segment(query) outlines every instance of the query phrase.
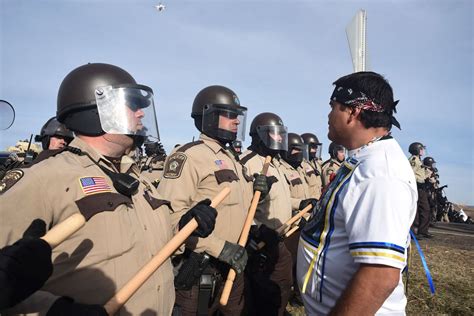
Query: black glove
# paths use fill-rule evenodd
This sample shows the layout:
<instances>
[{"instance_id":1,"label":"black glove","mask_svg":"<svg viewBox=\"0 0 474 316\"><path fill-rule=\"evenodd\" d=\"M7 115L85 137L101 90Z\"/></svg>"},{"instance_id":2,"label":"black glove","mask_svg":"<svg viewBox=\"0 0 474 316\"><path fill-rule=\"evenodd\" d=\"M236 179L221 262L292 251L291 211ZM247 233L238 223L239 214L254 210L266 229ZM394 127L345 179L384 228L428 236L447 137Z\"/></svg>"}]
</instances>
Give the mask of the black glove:
<instances>
[{"instance_id":1,"label":"black glove","mask_svg":"<svg viewBox=\"0 0 474 316\"><path fill-rule=\"evenodd\" d=\"M300 212L302 210L306 207L311 204L313 209L316 207L318 200L313 198L309 198L311 199L306 199L301 201L299 207Z\"/></svg>"},{"instance_id":2,"label":"black glove","mask_svg":"<svg viewBox=\"0 0 474 316\"><path fill-rule=\"evenodd\" d=\"M245 248L237 244L231 243L226 241L223 249L218 257L218 260L228 263L236 272L238 275L244 271L248 258Z\"/></svg>"},{"instance_id":3,"label":"black glove","mask_svg":"<svg viewBox=\"0 0 474 316\"><path fill-rule=\"evenodd\" d=\"M188 222L194 218L198 223L198 228L194 231L192 235L205 238L211 234L214 229L217 215L216 209L210 206L212 200L206 199L201 201L192 208L186 213L182 216L179 222L179 229L183 228Z\"/></svg>"},{"instance_id":4,"label":"black glove","mask_svg":"<svg viewBox=\"0 0 474 316\"><path fill-rule=\"evenodd\" d=\"M276 231L267 227L267 226L263 224L258 227L255 225L251 226L249 234L249 238L246 249L253 251L251 252L258 250L257 247L260 242L264 242L266 248L272 248L278 245L278 243L281 239Z\"/></svg>"},{"instance_id":5,"label":"black glove","mask_svg":"<svg viewBox=\"0 0 474 316\"><path fill-rule=\"evenodd\" d=\"M273 184L273 183L277 181L275 177L274 176L268 177L264 175L255 173L253 176L254 178L253 188L254 192L257 191L261 191L260 200L262 200L267 196L270 191Z\"/></svg>"},{"instance_id":6,"label":"black glove","mask_svg":"<svg viewBox=\"0 0 474 316\"><path fill-rule=\"evenodd\" d=\"M275 230L269 228L265 225L262 224L259 228L259 239L264 242L265 242L267 248L268 247L274 247L279 244L280 238L278 234Z\"/></svg>"},{"instance_id":7,"label":"black glove","mask_svg":"<svg viewBox=\"0 0 474 316\"><path fill-rule=\"evenodd\" d=\"M99 305L92 305L76 303L75 304L74 300L68 297L61 297L55 301L45 316L83 316L109 316L103 306Z\"/></svg>"},{"instance_id":8,"label":"black glove","mask_svg":"<svg viewBox=\"0 0 474 316\"><path fill-rule=\"evenodd\" d=\"M302 216L298 224L299 229L302 230L305 226L307 224L307 220L303 217Z\"/></svg>"},{"instance_id":9,"label":"black glove","mask_svg":"<svg viewBox=\"0 0 474 316\"><path fill-rule=\"evenodd\" d=\"M29 296L42 287L46 281L51 276L53 269L51 258L52 250L48 243L38 238L45 234L46 230L46 226L45 222L39 219L35 219L23 234L23 238L19 240L10 246L7 246L0 250L0 310L15 305Z\"/></svg>"},{"instance_id":10,"label":"black glove","mask_svg":"<svg viewBox=\"0 0 474 316\"><path fill-rule=\"evenodd\" d=\"M267 195L269 191L269 188L266 175L258 174L257 173L253 175L254 177L253 188L254 192L256 191L260 191L261 193L261 197L263 197Z\"/></svg>"},{"instance_id":11,"label":"black glove","mask_svg":"<svg viewBox=\"0 0 474 316\"><path fill-rule=\"evenodd\" d=\"M253 273L265 271L269 272L273 271L278 258L280 237L276 231L262 224L260 227L252 226L255 228L251 228L250 239L247 247L249 250L249 258L246 270L250 273ZM257 249L257 247L260 242L264 242L265 246L261 249Z\"/></svg>"}]
</instances>

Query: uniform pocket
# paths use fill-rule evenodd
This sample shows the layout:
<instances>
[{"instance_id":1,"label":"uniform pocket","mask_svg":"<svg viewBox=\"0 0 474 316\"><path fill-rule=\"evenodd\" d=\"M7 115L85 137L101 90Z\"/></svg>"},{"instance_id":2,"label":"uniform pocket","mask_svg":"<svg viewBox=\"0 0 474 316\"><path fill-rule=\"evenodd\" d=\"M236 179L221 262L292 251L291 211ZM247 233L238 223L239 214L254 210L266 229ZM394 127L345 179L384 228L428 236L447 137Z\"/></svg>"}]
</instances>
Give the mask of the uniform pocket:
<instances>
[{"instance_id":1,"label":"uniform pocket","mask_svg":"<svg viewBox=\"0 0 474 316\"><path fill-rule=\"evenodd\" d=\"M133 202L130 198L120 194L116 193L106 192L108 193L100 193L86 196L75 202L79 209L81 213L88 220L93 216L98 213L105 211L114 211L119 205L124 204L130 204Z\"/></svg>"},{"instance_id":2,"label":"uniform pocket","mask_svg":"<svg viewBox=\"0 0 474 316\"><path fill-rule=\"evenodd\" d=\"M214 173L217 183L220 184L226 182L239 181L239 177L237 176L233 170L227 169L223 169L221 170L215 171Z\"/></svg>"},{"instance_id":3,"label":"uniform pocket","mask_svg":"<svg viewBox=\"0 0 474 316\"><path fill-rule=\"evenodd\" d=\"M301 185L302 183L302 182L300 178L294 178L296 179L292 179L290 182L292 186Z\"/></svg>"}]
</instances>

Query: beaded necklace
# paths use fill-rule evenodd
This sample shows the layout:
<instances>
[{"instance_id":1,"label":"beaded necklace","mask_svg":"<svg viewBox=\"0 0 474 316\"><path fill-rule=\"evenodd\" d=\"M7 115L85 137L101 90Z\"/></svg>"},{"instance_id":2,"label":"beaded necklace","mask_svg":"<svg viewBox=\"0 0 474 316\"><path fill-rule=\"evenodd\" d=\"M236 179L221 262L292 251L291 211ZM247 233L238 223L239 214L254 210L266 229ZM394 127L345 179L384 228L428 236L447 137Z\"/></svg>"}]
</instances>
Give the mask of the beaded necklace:
<instances>
[{"instance_id":1,"label":"beaded necklace","mask_svg":"<svg viewBox=\"0 0 474 316\"><path fill-rule=\"evenodd\" d=\"M355 158L360 151L374 143L380 140L385 139L391 138L391 137L390 133L377 137L375 137L366 144L356 149L349 158Z\"/></svg>"}]
</instances>

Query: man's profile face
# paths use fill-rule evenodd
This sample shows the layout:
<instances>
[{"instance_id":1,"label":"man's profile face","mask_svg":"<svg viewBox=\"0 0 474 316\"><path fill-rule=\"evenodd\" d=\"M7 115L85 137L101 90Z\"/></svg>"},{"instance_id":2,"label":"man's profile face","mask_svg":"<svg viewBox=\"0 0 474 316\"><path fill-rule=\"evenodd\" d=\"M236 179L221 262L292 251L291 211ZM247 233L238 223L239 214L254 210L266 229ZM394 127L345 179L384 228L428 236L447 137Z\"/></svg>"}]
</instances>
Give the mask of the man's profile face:
<instances>
[{"instance_id":1,"label":"man's profile face","mask_svg":"<svg viewBox=\"0 0 474 316\"><path fill-rule=\"evenodd\" d=\"M336 156L338 161L344 161L345 159L345 151L343 150L339 150L341 151L338 151Z\"/></svg>"},{"instance_id":2,"label":"man's profile face","mask_svg":"<svg viewBox=\"0 0 474 316\"><path fill-rule=\"evenodd\" d=\"M50 141L48 149L51 150L61 149L65 147L68 143L63 137L59 136L51 136L50 139Z\"/></svg>"},{"instance_id":3,"label":"man's profile face","mask_svg":"<svg viewBox=\"0 0 474 316\"><path fill-rule=\"evenodd\" d=\"M239 126L240 122L237 117L237 116L234 118L235 117L229 118L225 116L221 115L219 117L219 129L221 129L229 131L235 133L237 133L238 129L238 124Z\"/></svg>"},{"instance_id":4,"label":"man's profile face","mask_svg":"<svg viewBox=\"0 0 474 316\"><path fill-rule=\"evenodd\" d=\"M296 148L293 148L290 153L291 155L301 153L301 150Z\"/></svg>"},{"instance_id":5,"label":"man's profile face","mask_svg":"<svg viewBox=\"0 0 474 316\"><path fill-rule=\"evenodd\" d=\"M331 110L328 116L328 138L332 141L337 143L342 144L347 135L347 124L349 120L350 112L350 108L342 106L340 103L333 101L330 102Z\"/></svg>"},{"instance_id":6,"label":"man's profile face","mask_svg":"<svg viewBox=\"0 0 474 316\"><path fill-rule=\"evenodd\" d=\"M273 133L269 132L268 134L271 139L278 143L282 143L283 142L283 138L281 134L277 133Z\"/></svg>"},{"instance_id":7,"label":"man's profile face","mask_svg":"<svg viewBox=\"0 0 474 316\"><path fill-rule=\"evenodd\" d=\"M145 116L144 112L142 108L137 108L134 110L128 106L126 108L127 112L128 128L131 131L136 134L140 134L138 131L142 130L144 127L142 120Z\"/></svg>"}]
</instances>

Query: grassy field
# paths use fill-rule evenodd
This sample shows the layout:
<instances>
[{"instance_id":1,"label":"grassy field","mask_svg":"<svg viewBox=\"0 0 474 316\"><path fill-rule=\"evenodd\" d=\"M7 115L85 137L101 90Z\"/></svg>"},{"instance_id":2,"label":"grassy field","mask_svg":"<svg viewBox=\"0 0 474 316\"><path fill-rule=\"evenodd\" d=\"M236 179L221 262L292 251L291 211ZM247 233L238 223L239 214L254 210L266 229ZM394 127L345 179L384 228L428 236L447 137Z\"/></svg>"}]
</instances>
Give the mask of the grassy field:
<instances>
[{"instance_id":1,"label":"grassy field","mask_svg":"<svg viewBox=\"0 0 474 316\"><path fill-rule=\"evenodd\" d=\"M411 259L408 289L408 305L406 310L408 315L474 315L474 234L465 236L434 232L434 239L420 241L421 247L426 257L436 288L435 296L431 295L421 262L420 258L413 243ZM288 306L287 311L292 315L304 315L304 309Z\"/></svg>"}]
</instances>

